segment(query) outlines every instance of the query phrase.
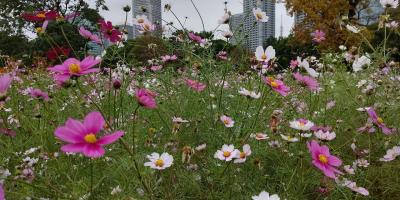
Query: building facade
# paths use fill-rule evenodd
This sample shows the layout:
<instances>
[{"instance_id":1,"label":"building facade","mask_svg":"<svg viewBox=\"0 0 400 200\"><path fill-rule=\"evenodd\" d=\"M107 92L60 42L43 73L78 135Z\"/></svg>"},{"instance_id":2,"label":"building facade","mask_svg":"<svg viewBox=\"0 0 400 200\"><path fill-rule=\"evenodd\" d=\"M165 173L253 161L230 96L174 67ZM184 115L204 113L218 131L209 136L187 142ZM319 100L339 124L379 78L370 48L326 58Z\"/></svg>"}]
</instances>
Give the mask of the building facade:
<instances>
[{"instance_id":1,"label":"building facade","mask_svg":"<svg viewBox=\"0 0 400 200\"><path fill-rule=\"evenodd\" d=\"M150 21L154 24L156 24L157 28L160 28L162 24L162 17L161 0L132 0L132 14L134 19L137 15L146 15ZM133 34L133 38L134 38L140 35L140 34L137 27L134 27Z\"/></svg>"},{"instance_id":2,"label":"building facade","mask_svg":"<svg viewBox=\"0 0 400 200\"><path fill-rule=\"evenodd\" d=\"M231 44L235 44L243 43L243 41L242 41L244 36L243 29L243 14L241 13L237 14L235 14L230 17L230 20L229 25L230 29L233 33L234 34L230 41Z\"/></svg>"},{"instance_id":3,"label":"building facade","mask_svg":"<svg viewBox=\"0 0 400 200\"><path fill-rule=\"evenodd\" d=\"M244 21L244 32L247 36L247 39L245 40L245 44L248 49L254 51L258 46L262 46L265 40L270 37L275 37L275 5L274 0L265 0L261 1L255 0L244 0L243 6L244 16L245 14ZM268 18L269 16L268 22L263 23L259 22L256 22L255 18L252 11L256 7L267 13Z\"/></svg>"}]
</instances>

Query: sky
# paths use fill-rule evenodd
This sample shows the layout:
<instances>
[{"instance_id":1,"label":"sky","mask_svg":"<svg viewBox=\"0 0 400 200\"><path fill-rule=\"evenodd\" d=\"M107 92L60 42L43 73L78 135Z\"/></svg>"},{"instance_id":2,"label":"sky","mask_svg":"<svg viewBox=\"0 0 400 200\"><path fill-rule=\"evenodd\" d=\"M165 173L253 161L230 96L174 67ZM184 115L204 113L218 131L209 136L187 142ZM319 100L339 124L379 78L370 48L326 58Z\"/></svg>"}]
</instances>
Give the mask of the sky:
<instances>
[{"instance_id":1,"label":"sky","mask_svg":"<svg viewBox=\"0 0 400 200\"><path fill-rule=\"evenodd\" d=\"M200 31L203 29L200 18L189 0L162 0L162 9L166 3L170 3L174 12L183 23L187 17L186 23L184 24L186 28L196 31ZM200 12L203 18L206 30L211 31L215 29L218 25L218 19L222 17L224 13L224 0L193 0ZM125 19L125 15L121 8L127 5L131 5L132 0L105 0L110 11L101 11L100 14L107 20L112 21L115 25L124 23ZM280 3L276 5L276 36L280 36L280 25L283 24L283 35L287 36L290 32L294 22L293 18L287 14L284 4ZM243 0L227 0L228 2L227 6L229 11L233 14L241 13L243 9ZM178 27L178 23L174 16L169 12L163 12L162 14L165 21L172 22ZM217 28L219 30L224 31L229 29L226 24ZM95 0L86 0L90 5L94 5ZM132 17L131 12L128 17ZM129 20L128 24L133 22Z\"/></svg>"}]
</instances>

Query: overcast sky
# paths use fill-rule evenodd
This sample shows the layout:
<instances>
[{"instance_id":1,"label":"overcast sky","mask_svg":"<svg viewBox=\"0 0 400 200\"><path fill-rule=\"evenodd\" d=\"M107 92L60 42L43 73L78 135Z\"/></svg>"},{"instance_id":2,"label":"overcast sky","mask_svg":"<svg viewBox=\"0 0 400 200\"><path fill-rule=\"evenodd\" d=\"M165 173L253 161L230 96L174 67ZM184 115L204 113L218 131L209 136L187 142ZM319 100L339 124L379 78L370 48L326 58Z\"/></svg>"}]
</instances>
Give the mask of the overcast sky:
<instances>
[{"instance_id":1,"label":"overcast sky","mask_svg":"<svg viewBox=\"0 0 400 200\"><path fill-rule=\"evenodd\" d=\"M194 0L204 20L206 30L214 30L218 25L218 20L224 13L224 0ZM162 0L162 8L166 2L172 4L172 9L179 18L183 21L185 21L185 17L188 17L184 27L197 31L202 31L202 24L195 10L189 0ZM125 19L124 13L122 10L123 6L132 4L132 0L105 0L108 7L109 7L109 11L101 11L101 15L106 19L111 21L115 24L122 24ZM280 32L281 21L283 25L283 32L284 36L288 35L293 25L293 18L288 15L283 4L277 4L276 9L276 35L279 36ZM233 14L241 13L243 9L243 0L228 0L228 9ZM173 15L167 12L162 12L163 19L167 21L172 21L176 26L178 24ZM93 5L95 0L86 0L89 4ZM222 30L227 30L228 26L223 26L218 28ZM129 17L132 17L131 12ZM131 23L132 19L128 21Z\"/></svg>"}]
</instances>

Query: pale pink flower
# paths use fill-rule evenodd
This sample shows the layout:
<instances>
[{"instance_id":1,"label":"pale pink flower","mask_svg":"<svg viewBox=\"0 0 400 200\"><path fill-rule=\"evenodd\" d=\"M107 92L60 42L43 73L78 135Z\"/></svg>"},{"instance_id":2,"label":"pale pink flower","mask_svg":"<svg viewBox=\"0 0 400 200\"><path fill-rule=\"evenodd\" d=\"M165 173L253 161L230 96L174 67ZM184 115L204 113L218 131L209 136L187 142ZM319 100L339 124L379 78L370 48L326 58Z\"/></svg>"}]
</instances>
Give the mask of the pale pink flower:
<instances>
[{"instance_id":1,"label":"pale pink flower","mask_svg":"<svg viewBox=\"0 0 400 200\"><path fill-rule=\"evenodd\" d=\"M287 96L289 94L290 90L290 88L285 85L281 80L275 79L272 77L264 77L264 82L270 86L271 86L271 88L283 96Z\"/></svg>"},{"instance_id":2,"label":"pale pink flower","mask_svg":"<svg viewBox=\"0 0 400 200\"><path fill-rule=\"evenodd\" d=\"M317 80L310 76L303 76L299 73L298 72L294 74L293 75L297 82L303 86L307 87L310 91L318 91L319 89L319 84Z\"/></svg>"},{"instance_id":3,"label":"pale pink flower","mask_svg":"<svg viewBox=\"0 0 400 200\"><path fill-rule=\"evenodd\" d=\"M233 127L235 122L234 123L233 119L225 115L222 115L220 118L220 119L225 126L226 127L230 128Z\"/></svg>"},{"instance_id":4,"label":"pale pink flower","mask_svg":"<svg viewBox=\"0 0 400 200\"><path fill-rule=\"evenodd\" d=\"M252 152L250 148L250 145L246 144L244 145L243 146L243 151L239 152L238 159L237 157L234 161L234 163L243 163L245 162L247 157L251 155Z\"/></svg>"},{"instance_id":5,"label":"pale pink flower","mask_svg":"<svg viewBox=\"0 0 400 200\"><path fill-rule=\"evenodd\" d=\"M137 89L135 93L136 99L137 100L139 104L145 108L149 109L153 109L157 107L157 104L155 98L156 94L149 90L145 89Z\"/></svg>"},{"instance_id":6,"label":"pale pink flower","mask_svg":"<svg viewBox=\"0 0 400 200\"><path fill-rule=\"evenodd\" d=\"M171 155L167 153L162 153L160 157L159 153L152 153L152 154L147 156L147 160L148 159L151 161L149 162L144 163L144 166L147 166L153 169L162 170L163 170L171 166L172 166L174 160L172 155Z\"/></svg>"},{"instance_id":7,"label":"pale pink flower","mask_svg":"<svg viewBox=\"0 0 400 200\"><path fill-rule=\"evenodd\" d=\"M199 92L203 91L206 87L206 84L200 82L196 80L187 79L186 82L187 85L194 90L198 92Z\"/></svg>"},{"instance_id":8,"label":"pale pink flower","mask_svg":"<svg viewBox=\"0 0 400 200\"><path fill-rule=\"evenodd\" d=\"M221 150L216 150L218 151L214 154L214 158L220 159L220 160L229 162L230 161L234 159L239 157L240 151L234 148L234 145L228 145L224 144Z\"/></svg>"}]
</instances>

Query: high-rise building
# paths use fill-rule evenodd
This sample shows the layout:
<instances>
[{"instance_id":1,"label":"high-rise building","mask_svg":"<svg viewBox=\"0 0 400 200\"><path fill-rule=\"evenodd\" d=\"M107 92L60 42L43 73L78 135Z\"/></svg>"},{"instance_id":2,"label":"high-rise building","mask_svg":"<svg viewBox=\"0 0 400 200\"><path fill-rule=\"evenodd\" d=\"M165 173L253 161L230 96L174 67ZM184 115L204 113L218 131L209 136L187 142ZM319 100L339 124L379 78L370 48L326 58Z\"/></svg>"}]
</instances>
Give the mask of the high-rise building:
<instances>
[{"instance_id":1,"label":"high-rise building","mask_svg":"<svg viewBox=\"0 0 400 200\"><path fill-rule=\"evenodd\" d=\"M296 12L294 15L294 21L295 25L297 25L303 22L306 16L307 15L303 12Z\"/></svg>"},{"instance_id":2,"label":"high-rise building","mask_svg":"<svg viewBox=\"0 0 400 200\"><path fill-rule=\"evenodd\" d=\"M230 17L230 21L229 23L230 29L233 33L234 34L232 38L230 39L230 43L235 44L237 44L241 42L243 43L242 39L243 37L243 14L241 13L237 14L235 14Z\"/></svg>"},{"instance_id":3,"label":"high-rise building","mask_svg":"<svg viewBox=\"0 0 400 200\"><path fill-rule=\"evenodd\" d=\"M148 18L152 23L157 25L157 28L160 28L162 24L161 2L161 0L132 0L132 10L133 18L134 18L138 15L146 15ZM135 27L133 32L133 36L134 38L140 35L140 34L137 27Z\"/></svg>"},{"instance_id":4,"label":"high-rise building","mask_svg":"<svg viewBox=\"0 0 400 200\"><path fill-rule=\"evenodd\" d=\"M244 0L243 6L244 15L249 15L244 17L244 32L248 35L245 43L249 50L255 50L258 46L262 46L265 40L270 37L275 37L275 5L274 0L265 0L261 1L257 0ZM261 8L262 11L266 12L268 17L269 17L268 22L262 23L264 22L257 22L252 12L253 8Z\"/></svg>"},{"instance_id":5,"label":"high-rise building","mask_svg":"<svg viewBox=\"0 0 400 200\"><path fill-rule=\"evenodd\" d=\"M384 11L384 9L381 4L379 0L370 0L369 3L369 5L364 9L360 10L360 12L358 12L358 17L360 24L366 25L370 25L378 22L379 18L379 17Z\"/></svg>"}]
</instances>

